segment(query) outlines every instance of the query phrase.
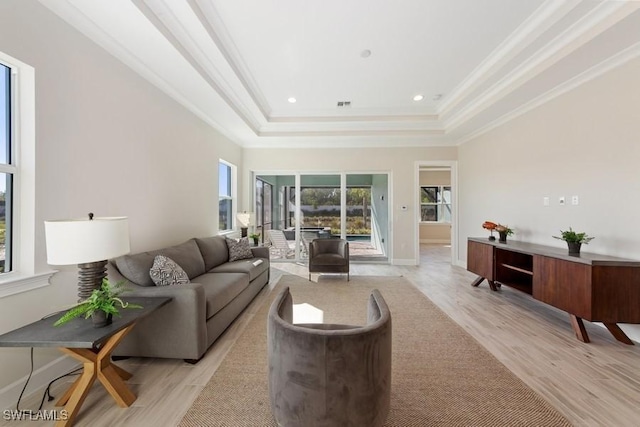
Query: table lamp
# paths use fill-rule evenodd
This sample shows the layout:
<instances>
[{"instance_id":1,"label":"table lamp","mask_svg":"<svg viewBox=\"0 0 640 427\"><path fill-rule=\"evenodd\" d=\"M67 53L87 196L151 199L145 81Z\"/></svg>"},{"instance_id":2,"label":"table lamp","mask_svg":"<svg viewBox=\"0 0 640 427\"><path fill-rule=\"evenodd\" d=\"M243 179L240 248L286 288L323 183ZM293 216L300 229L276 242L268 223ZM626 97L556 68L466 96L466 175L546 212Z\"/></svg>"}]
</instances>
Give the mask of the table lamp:
<instances>
[{"instance_id":1,"label":"table lamp","mask_svg":"<svg viewBox=\"0 0 640 427\"><path fill-rule=\"evenodd\" d=\"M87 299L93 291L101 286L103 279L107 276L106 271L107 260L116 257L129 253L130 249L127 217L96 217L90 212L87 219L51 220L45 222L45 229L47 256L47 263L53 265L68 265L77 264L79 269L78 293L79 301Z\"/></svg>"},{"instance_id":2,"label":"table lamp","mask_svg":"<svg viewBox=\"0 0 640 427\"><path fill-rule=\"evenodd\" d=\"M237 213L236 218L240 225L241 231L241 237L247 237L248 226L255 226L255 212L248 212L244 211L246 212Z\"/></svg>"}]
</instances>

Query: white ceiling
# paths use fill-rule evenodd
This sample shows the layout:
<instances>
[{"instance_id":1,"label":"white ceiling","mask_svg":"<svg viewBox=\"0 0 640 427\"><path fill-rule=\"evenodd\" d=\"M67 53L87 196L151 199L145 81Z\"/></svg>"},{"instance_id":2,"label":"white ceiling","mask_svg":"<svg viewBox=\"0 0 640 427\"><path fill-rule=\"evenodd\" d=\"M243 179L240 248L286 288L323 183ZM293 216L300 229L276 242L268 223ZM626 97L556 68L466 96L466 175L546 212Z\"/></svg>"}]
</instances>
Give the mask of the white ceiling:
<instances>
[{"instance_id":1,"label":"white ceiling","mask_svg":"<svg viewBox=\"0 0 640 427\"><path fill-rule=\"evenodd\" d=\"M459 144L633 58L640 56L640 1L580 0L108 0L39 0L44 5L234 141L250 147L427 146ZM350 107L337 107L338 101L351 101ZM412 101L415 94L425 95L421 102ZM372 53L366 59L360 54L366 49ZM291 97L298 99L294 105L286 100Z\"/></svg>"}]
</instances>

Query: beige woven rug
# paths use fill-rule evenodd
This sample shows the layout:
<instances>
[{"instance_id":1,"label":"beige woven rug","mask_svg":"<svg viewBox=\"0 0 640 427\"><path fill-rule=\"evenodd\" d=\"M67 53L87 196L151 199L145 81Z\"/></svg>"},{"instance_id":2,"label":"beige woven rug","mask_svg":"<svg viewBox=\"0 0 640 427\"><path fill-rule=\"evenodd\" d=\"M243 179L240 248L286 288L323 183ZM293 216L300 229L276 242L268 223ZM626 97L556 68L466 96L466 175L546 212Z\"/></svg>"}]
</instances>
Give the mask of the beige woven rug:
<instances>
[{"instance_id":1,"label":"beige woven rug","mask_svg":"<svg viewBox=\"0 0 640 427\"><path fill-rule=\"evenodd\" d=\"M322 276L317 284L297 276L283 276L266 303L262 306L182 420L180 426L218 426L237 427L277 426L270 412L267 377L266 320L270 302L283 286L290 286L294 304L308 303L324 311L324 323L365 324L367 299L372 288L379 289L391 310L393 326L393 357L391 406L386 426L571 426L568 420L520 380L409 282L401 277L353 276L348 284L344 277Z\"/></svg>"}]
</instances>

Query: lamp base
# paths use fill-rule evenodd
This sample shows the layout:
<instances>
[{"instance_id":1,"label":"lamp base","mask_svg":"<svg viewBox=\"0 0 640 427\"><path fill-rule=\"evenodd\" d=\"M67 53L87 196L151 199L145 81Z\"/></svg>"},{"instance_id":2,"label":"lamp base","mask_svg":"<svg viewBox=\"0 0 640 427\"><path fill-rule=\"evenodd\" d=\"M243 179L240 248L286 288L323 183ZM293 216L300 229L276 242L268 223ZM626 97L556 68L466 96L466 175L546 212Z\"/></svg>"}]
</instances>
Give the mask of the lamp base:
<instances>
[{"instance_id":1,"label":"lamp base","mask_svg":"<svg viewBox=\"0 0 640 427\"><path fill-rule=\"evenodd\" d=\"M79 302L88 299L93 291L100 288L103 279L107 276L106 269L107 260L78 264L79 271L78 276L78 292Z\"/></svg>"}]
</instances>

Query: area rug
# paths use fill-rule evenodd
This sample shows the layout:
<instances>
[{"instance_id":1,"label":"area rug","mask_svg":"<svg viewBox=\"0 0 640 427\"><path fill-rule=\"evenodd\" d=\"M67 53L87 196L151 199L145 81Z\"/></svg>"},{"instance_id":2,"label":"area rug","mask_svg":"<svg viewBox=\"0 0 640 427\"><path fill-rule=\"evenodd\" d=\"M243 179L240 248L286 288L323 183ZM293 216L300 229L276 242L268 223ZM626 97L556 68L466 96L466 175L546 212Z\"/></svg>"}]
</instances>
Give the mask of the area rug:
<instances>
[{"instance_id":1,"label":"area rug","mask_svg":"<svg viewBox=\"0 0 640 427\"><path fill-rule=\"evenodd\" d=\"M268 300L258 311L180 423L182 427L223 426L276 426L269 407L267 372L266 320L271 301L284 286L289 286L295 304L307 303L323 311L324 323L366 324L367 298L372 289L379 289L392 312L393 350L391 406L385 426L571 426L570 422L546 401L529 388L408 281L402 277L352 276L351 281L333 276L321 276L317 284L297 276L283 276L269 296Z\"/></svg>"}]
</instances>

